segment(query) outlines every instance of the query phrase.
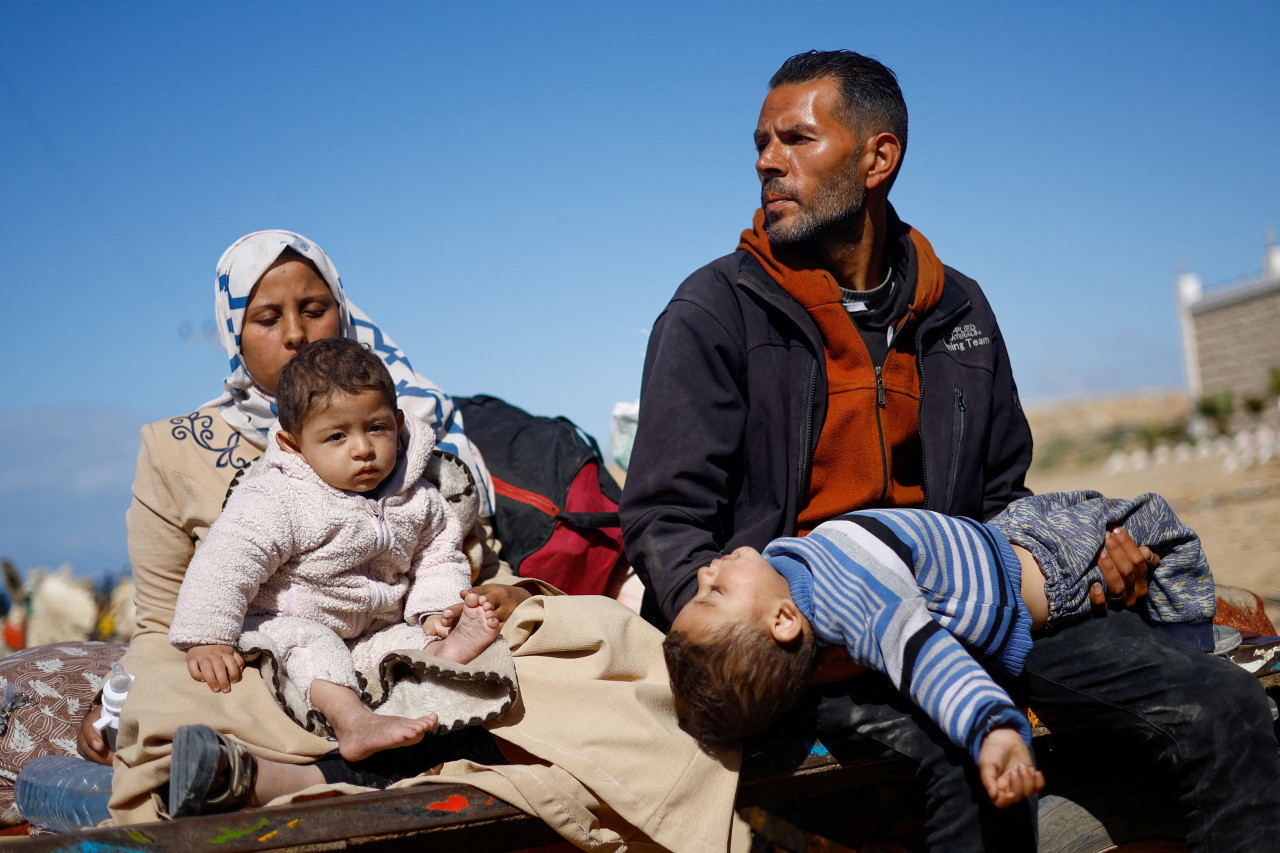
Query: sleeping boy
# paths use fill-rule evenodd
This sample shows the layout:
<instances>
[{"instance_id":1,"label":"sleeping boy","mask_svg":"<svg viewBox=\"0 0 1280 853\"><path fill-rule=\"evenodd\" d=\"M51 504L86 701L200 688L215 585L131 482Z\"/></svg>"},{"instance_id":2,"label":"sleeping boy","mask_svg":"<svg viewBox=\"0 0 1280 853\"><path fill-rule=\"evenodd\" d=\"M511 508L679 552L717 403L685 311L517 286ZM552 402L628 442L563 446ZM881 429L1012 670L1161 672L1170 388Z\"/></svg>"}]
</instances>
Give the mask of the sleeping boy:
<instances>
[{"instance_id":1,"label":"sleeping boy","mask_svg":"<svg viewBox=\"0 0 1280 853\"><path fill-rule=\"evenodd\" d=\"M1086 617L1092 609L1087 589L1102 576L1094 561L1106 532L1120 524L1159 558L1145 603L1150 623L1198 650L1212 650L1213 580L1196 535L1176 518L1163 499L1153 493L1126 501L1106 499L1094 491L1039 495L1016 501L988 524L913 508L858 511L821 524L806 537L775 540L762 553L742 547L699 570L697 595L678 613L664 646L679 718L690 730L707 739L733 739L765 730L793 705L811 678L816 644L844 644L854 662L883 672L977 762L982 783L995 806L1007 807L1043 789L1044 779L1032 762L1029 721L982 665L1013 677L1020 673L1031 645L1031 633Z\"/></svg>"}]
</instances>

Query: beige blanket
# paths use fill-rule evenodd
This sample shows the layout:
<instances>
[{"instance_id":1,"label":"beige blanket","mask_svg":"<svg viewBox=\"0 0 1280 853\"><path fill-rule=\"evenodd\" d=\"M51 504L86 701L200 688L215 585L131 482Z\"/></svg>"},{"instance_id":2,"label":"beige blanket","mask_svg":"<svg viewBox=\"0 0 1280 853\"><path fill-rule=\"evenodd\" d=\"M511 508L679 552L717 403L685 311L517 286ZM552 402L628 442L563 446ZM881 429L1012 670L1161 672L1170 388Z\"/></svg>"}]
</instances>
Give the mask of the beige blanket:
<instances>
[{"instance_id":1,"label":"beige blanket","mask_svg":"<svg viewBox=\"0 0 1280 853\"><path fill-rule=\"evenodd\" d=\"M602 597L538 596L520 605L501 631L513 655L520 690L513 707L487 726L506 753L533 755L533 762L490 767L460 761L443 764L438 773L398 783L397 787L425 782L453 781L471 784L545 820L567 840L590 850L666 850L723 853L727 848L739 757L735 749L711 756L677 726L661 652L661 634L621 604ZM158 800L151 793L168 778L169 741L178 725L202 723L235 735L260 756L298 764L332 750L333 742L304 731L280 709L258 671L250 668L231 694L214 694L187 675L184 655L171 648L137 648L138 638L128 654L147 659L128 700L133 712L124 716L111 806L117 822L156 819Z\"/></svg>"}]
</instances>

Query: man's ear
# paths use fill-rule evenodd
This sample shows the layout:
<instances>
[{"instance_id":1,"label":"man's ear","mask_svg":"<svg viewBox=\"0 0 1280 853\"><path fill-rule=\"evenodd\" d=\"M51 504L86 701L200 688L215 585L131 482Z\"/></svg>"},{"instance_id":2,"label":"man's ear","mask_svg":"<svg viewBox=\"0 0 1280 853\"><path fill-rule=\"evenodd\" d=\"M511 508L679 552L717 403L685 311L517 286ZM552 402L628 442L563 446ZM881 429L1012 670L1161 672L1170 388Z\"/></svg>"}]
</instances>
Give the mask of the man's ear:
<instances>
[{"instance_id":1,"label":"man's ear","mask_svg":"<svg viewBox=\"0 0 1280 853\"><path fill-rule=\"evenodd\" d=\"M863 161L862 165L866 169L865 186L870 189L883 185L887 186L896 172L902 158L902 147L895 134L883 132L872 137L864 142L862 154Z\"/></svg>"},{"instance_id":2,"label":"man's ear","mask_svg":"<svg viewBox=\"0 0 1280 853\"><path fill-rule=\"evenodd\" d=\"M276 435L277 444L283 450L289 453L301 456L301 451L296 441L292 435L284 430L279 430Z\"/></svg>"},{"instance_id":3,"label":"man's ear","mask_svg":"<svg viewBox=\"0 0 1280 853\"><path fill-rule=\"evenodd\" d=\"M793 599L788 597L780 601L771 619L770 626L770 632L775 641L782 645L787 645L802 637L804 628L805 617L801 614Z\"/></svg>"}]
</instances>

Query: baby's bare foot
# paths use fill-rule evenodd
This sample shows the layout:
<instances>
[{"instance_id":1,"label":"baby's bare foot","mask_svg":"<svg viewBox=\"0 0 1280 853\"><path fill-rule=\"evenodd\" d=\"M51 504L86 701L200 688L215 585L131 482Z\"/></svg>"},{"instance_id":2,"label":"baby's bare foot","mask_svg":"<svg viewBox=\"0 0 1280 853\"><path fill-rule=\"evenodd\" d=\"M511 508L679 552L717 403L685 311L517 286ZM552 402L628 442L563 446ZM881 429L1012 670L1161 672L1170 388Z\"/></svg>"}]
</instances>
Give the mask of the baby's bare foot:
<instances>
[{"instance_id":1,"label":"baby's bare foot","mask_svg":"<svg viewBox=\"0 0 1280 853\"><path fill-rule=\"evenodd\" d=\"M383 750L414 744L422 740L425 735L434 729L437 723L437 716L433 714L418 718L410 718L377 714L367 710L364 714L354 715L340 727L331 720L337 737L341 756L348 761L357 761Z\"/></svg>"},{"instance_id":2,"label":"baby's bare foot","mask_svg":"<svg viewBox=\"0 0 1280 853\"><path fill-rule=\"evenodd\" d=\"M458 663L468 663L483 651L497 635L499 623L493 604L485 596L469 592L465 597L460 613L444 639L429 646L429 651L442 658Z\"/></svg>"}]
</instances>

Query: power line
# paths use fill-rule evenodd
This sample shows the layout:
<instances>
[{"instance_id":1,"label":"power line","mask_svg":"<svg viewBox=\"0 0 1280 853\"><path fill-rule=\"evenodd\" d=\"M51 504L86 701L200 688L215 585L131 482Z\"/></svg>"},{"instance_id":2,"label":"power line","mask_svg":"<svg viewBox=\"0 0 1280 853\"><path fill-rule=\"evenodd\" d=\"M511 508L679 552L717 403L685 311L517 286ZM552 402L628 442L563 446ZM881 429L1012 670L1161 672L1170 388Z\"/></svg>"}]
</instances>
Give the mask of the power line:
<instances>
[{"instance_id":1,"label":"power line","mask_svg":"<svg viewBox=\"0 0 1280 853\"><path fill-rule=\"evenodd\" d=\"M86 181L81 178L78 172L22 96L2 66L0 66L0 84L38 143L109 238L114 240L126 255L131 256L135 267L146 272L144 278L153 281L158 279L143 253L119 224L107 207L100 202Z\"/></svg>"}]
</instances>

